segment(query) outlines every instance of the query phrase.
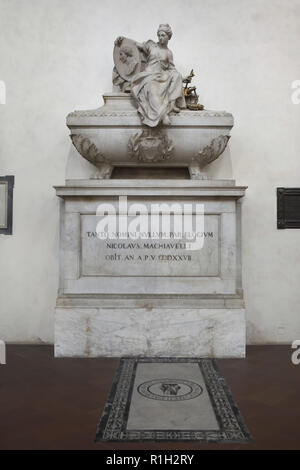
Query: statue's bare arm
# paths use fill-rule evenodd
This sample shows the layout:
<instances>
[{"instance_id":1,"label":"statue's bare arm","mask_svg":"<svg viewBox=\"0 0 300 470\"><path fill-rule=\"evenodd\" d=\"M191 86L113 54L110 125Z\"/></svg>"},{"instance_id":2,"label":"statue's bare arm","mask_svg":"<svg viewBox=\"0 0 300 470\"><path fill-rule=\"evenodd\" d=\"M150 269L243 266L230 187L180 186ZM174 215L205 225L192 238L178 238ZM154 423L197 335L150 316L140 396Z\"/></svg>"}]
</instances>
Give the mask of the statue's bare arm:
<instances>
[{"instance_id":1,"label":"statue's bare arm","mask_svg":"<svg viewBox=\"0 0 300 470\"><path fill-rule=\"evenodd\" d=\"M137 48L143 52L145 52L144 44L137 42L135 42L137 47L139 47Z\"/></svg>"}]
</instances>

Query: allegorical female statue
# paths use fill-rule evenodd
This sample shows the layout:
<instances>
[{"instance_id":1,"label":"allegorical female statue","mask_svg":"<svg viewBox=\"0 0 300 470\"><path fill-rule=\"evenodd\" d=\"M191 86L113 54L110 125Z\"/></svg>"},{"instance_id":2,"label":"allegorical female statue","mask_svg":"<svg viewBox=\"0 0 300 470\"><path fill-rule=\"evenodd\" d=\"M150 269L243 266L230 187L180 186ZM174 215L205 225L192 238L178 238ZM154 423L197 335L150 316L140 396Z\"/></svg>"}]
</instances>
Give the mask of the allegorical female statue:
<instances>
[{"instance_id":1,"label":"allegorical female statue","mask_svg":"<svg viewBox=\"0 0 300 470\"><path fill-rule=\"evenodd\" d=\"M173 62L173 55L168 46L168 42L172 35L171 27L167 24L161 24L157 30L158 39L157 43L151 40L144 43L140 43L120 37L116 38L115 45L121 48L123 40L130 41L139 49L144 60L140 67L140 71L132 74L130 78L131 88L131 93L138 103L138 112L141 118L142 123L151 127L155 127L161 122L166 125L170 124L169 113L174 112L179 112L181 108L186 108L183 91L182 80L182 76L176 69Z\"/></svg>"}]
</instances>

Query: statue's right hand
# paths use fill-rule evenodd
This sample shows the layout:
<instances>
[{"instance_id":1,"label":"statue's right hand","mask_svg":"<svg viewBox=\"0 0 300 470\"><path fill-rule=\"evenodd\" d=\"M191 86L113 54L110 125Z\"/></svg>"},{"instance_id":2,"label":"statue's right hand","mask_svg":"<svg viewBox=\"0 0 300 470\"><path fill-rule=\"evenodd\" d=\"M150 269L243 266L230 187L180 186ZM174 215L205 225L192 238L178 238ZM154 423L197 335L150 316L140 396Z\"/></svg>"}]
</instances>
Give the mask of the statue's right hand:
<instances>
[{"instance_id":1,"label":"statue's right hand","mask_svg":"<svg viewBox=\"0 0 300 470\"><path fill-rule=\"evenodd\" d=\"M116 46L120 47L124 38L123 36L119 36L119 38L118 36L114 42L115 46Z\"/></svg>"}]
</instances>

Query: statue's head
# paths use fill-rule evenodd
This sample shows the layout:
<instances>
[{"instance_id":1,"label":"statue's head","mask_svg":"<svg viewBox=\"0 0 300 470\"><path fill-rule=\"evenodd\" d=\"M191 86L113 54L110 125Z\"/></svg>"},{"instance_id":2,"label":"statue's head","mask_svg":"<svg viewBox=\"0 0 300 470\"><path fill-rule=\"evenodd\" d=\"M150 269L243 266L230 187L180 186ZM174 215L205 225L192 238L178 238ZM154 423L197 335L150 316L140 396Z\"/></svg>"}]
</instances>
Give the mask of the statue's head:
<instances>
[{"instance_id":1,"label":"statue's head","mask_svg":"<svg viewBox=\"0 0 300 470\"><path fill-rule=\"evenodd\" d=\"M170 24L160 24L158 28L157 35L160 43L161 41L162 45L163 43L168 42L169 38L170 40L172 36L172 31L170 26L168 25Z\"/></svg>"}]
</instances>

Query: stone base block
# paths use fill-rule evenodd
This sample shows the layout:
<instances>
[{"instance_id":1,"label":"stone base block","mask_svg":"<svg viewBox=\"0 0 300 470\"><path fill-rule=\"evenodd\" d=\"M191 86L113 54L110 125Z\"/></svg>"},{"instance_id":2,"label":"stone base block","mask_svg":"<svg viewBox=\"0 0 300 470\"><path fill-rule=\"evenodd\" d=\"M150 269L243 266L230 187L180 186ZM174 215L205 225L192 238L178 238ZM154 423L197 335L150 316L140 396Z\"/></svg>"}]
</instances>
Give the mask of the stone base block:
<instances>
[{"instance_id":1,"label":"stone base block","mask_svg":"<svg viewBox=\"0 0 300 470\"><path fill-rule=\"evenodd\" d=\"M55 331L55 357L109 357L118 356L203 357L245 357L245 310L241 308L221 308L217 309L197 308L56 308Z\"/></svg>"}]
</instances>

